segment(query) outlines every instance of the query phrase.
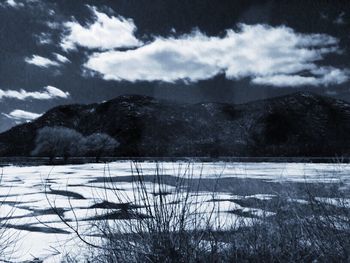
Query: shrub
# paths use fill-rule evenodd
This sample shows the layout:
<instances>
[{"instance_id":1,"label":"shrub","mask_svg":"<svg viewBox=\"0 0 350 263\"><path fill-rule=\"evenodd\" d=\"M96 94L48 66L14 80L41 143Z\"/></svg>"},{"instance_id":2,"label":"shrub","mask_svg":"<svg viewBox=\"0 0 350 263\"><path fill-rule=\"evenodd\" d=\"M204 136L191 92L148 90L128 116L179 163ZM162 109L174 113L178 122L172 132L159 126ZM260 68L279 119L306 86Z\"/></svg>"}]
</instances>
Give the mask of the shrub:
<instances>
[{"instance_id":1,"label":"shrub","mask_svg":"<svg viewBox=\"0 0 350 263\"><path fill-rule=\"evenodd\" d=\"M32 155L38 156L42 156L44 155L49 156L51 161L58 156L62 156L66 162L69 156L76 156L82 154L83 144L83 136L78 132L73 129L62 127L44 127L38 131L36 139L36 148L32 151Z\"/></svg>"},{"instance_id":2,"label":"shrub","mask_svg":"<svg viewBox=\"0 0 350 263\"><path fill-rule=\"evenodd\" d=\"M97 163L101 157L104 156L113 155L116 149L119 145L119 144L115 139L108 135L103 133L94 133L94 134L87 136L84 141L85 141L84 145L86 154L90 156L95 156Z\"/></svg>"},{"instance_id":3,"label":"shrub","mask_svg":"<svg viewBox=\"0 0 350 263\"><path fill-rule=\"evenodd\" d=\"M85 137L81 134L73 129L62 127L44 127L38 131L35 143L35 149L30 153L34 156L48 156L51 163L55 157L63 157L65 162L66 162L69 157L74 156L95 156L97 161L103 156L109 155L114 153L119 144L115 139L104 133L95 133L89 136Z\"/></svg>"}]
</instances>

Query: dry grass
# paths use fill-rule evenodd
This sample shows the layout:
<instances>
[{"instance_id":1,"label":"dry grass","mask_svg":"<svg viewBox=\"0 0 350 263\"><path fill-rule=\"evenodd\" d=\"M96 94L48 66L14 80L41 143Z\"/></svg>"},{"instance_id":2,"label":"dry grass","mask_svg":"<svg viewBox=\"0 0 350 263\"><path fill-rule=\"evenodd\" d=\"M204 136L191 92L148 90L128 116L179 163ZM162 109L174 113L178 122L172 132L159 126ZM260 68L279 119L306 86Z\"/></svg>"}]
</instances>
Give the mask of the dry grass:
<instances>
[{"instance_id":1,"label":"dry grass","mask_svg":"<svg viewBox=\"0 0 350 263\"><path fill-rule=\"evenodd\" d=\"M261 200L252 198L237 200L240 205L262 209L267 212L257 215L235 212L236 220L225 220L231 215L226 213L224 216L216 202L202 202L199 192L201 180L191 180L194 172L190 163L186 168L174 171L176 180L175 187L169 191L169 186L164 183L164 177L161 165L157 165L153 179L152 190L144 178L141 165L136 163L133 167L133 199L128 201L124 192L114 188L115 196L126 207L108 208L108 212L118 216L96 220L93 224L94 229L102 239L98 244L90 244L78 231L77 234L89 247L85 258L86 262L160 262L288 262L350 262L350 206L347 189L343 189L343 184L332 184L332 189L324 183L324 192L331 191L331 197L319 198L311 184L305 183L303 190L303 202L295 198L292 192L277 195L271 199ZM75 262L74 255L65 257L65 262ZM216 198L215 185L213 185L212 200ZM318 186L319 192L322 186ZM203 209L208 212L202 213Z\"/></svg>"}]
</instances>

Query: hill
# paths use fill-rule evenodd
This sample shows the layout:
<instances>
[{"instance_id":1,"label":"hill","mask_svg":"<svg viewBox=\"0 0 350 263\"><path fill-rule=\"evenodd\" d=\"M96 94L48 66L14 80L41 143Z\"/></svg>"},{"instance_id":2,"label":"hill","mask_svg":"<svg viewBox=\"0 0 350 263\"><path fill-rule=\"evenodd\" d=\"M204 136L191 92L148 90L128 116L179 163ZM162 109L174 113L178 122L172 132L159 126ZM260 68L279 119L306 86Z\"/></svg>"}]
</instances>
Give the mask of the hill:
<instances>
[{"instance_id":1,"label":"hill","mask_svg":"<svg viewBox=\"0 0 350 263\"><path fill-rule=\"evenodd\" d=\"M66 105L53 108L41 117L30 123L20 125L0 134L0 156L29 156L34 147L37 130L46 126L63 126L75 129L85 135L97 132L104 132L115 138L121 143L117 156L154 156L165 157L188 156L303 156L326 156L347 155L350 151L350 104L343 101L308 93L296 93L290 95L238 105L211 102L194 104L183 104L155 99L151 97L135 95L125 95L100 104L80 105Z\"/></svg>"}]
</instances>

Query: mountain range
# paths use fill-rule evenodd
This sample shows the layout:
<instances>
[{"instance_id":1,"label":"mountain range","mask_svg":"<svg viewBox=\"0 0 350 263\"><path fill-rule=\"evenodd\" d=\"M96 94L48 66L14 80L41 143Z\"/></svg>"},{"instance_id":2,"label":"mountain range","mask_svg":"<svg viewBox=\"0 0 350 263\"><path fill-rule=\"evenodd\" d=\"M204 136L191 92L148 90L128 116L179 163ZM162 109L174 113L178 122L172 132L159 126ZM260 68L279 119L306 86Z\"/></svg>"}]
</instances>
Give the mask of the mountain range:
<instances>
[{"instance_id":1,"label":"mountain range","mask_svg":"<svg viewBox=\"0 0 350 263\"><path fill-rule=\"evenodd\" d=\"M29 156L35 145L35 140L38 130L46 126L62 126L74 129L85 135L100 132L106 133L118 140L121 144L115 155L125 157L155 157L206 156L212 157L225 156L266 156L301 157L343 156L350 153L350 104L344 101L304 92L236 105L232 104L210 102L191 104L160 100L147 96L133 95L125 95L99 104L79 105L67 105L55 107L34 121L16 126L9 130L0 134L0 156Z\"/></svg>"}]
</instances>

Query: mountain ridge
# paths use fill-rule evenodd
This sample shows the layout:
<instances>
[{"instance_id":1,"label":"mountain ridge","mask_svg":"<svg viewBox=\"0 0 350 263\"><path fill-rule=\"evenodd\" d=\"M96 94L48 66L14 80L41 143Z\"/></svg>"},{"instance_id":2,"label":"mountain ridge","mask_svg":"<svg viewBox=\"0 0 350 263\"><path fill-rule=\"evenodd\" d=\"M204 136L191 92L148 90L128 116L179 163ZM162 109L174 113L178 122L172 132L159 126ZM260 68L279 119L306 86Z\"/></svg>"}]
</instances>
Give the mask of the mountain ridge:
<instances>
[{"instance_id":1,"label":"mountain ridge","mask_svg":"<svg viewBox=\"0 0 350 263\"><path fill-rule=\"evenodd\" d=\"M85 135L97 132L104 132L117 139L121 145L115 156L145 157L152 156L165 157L188 156L269 156L296 157L313 156L317 157L347 155L349 151L350 139L350 103L314 94L310 92L298 92L288 95L240 104L235 104L212 102L205 102L193 104L159 100L149 96L135 95L130 94L120 96L106 102L82 105L78 104L64 105L53 108L37 119L30 123L22 124L0 134L0 156L29 156L34 147L36 132L46 126L62 126L75 129Z\"/></svg>"}]
</instances>

